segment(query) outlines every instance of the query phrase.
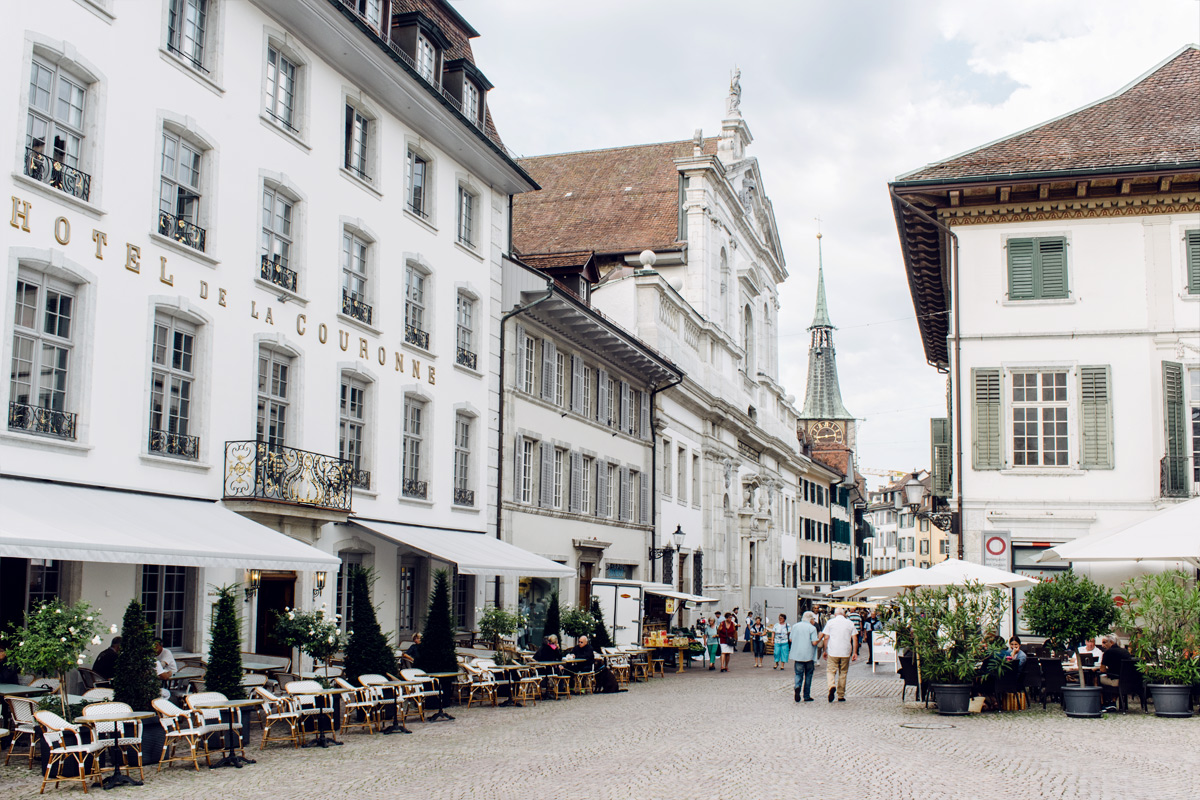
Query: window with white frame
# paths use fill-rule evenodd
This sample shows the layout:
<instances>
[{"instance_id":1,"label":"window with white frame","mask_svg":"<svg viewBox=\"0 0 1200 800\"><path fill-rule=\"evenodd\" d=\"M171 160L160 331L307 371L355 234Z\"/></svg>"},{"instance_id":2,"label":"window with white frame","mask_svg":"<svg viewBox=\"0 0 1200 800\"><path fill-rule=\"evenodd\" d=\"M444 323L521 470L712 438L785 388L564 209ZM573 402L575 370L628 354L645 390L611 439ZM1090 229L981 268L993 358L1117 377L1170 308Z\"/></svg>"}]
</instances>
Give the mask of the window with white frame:
<instances>
[{"instance_id":1,"label":"window with white frame","mask_svg":"<svg viewBox=\"0 0 1200 800\"><path fill-rule=\"evenodd\" d=\"M291 266L293 239L293 214L295 201L276 186L266 183L263 189L261 253L260 278L294 293L298 289L297 273Z\"/></svg>"},{"instance_id":2,"label":"window with white frame","mask_svg":"<svg viewBox=\"0 0 1200 800\"><path fill-rule=\"evenodd\" d=\"M475 300L461 291L457 294L456 319L456 363L471 369L477 369L477 355L475 349L474 319L475 315Z\"/></svg>"},{"instance_id":3,"label":"window with white frame","mask_svg":"<svg viewBox=\"0 0 1200 800\"><path fill-rule=\"evenodd\" d=\"M345 114L344 167L361 179L371 181L371 150L374 125L374 120L354 105L346 103Z\"/></svg>"},{"instance_id":4,"label":"window with white frame","mask_svg":"<svg viewBox=\"0 0 1200 800\"><path fill-rule=\"evenodd\" d=\"M272 448L284 447L288 443L291 396L291 374L294 359L286 353L264 346L259 351L256 425L256 439Z\"/></svg>"},{"instance_id":5,"label":"window with white frame","mask_svg":"<svg viewBox=\"0 0 1200 800\"><path fill-rule=\"evenodd\" d=\"M22 266L18 271L14 301L13 344L11 363L8 429L41 434L72 440L76 438L76 414L70 410L74 402L71 391L76 323L76 299L78 287Z\"/></svg>"},{"instance_id":6,"label":"window with white frame","mask_svg":"<svg viewBox=\"0 0 1200 800\"><path fill-rule=\"evenodd\" d=\"M478 124L481 120L481 116L480 91L477 85L471 80L464 78L463 87L463 112L466 117L473 122Z\"/></svg>"},{"instance_id":7,"label":"window with white frame","mask_svg":"<svg viewBox=\"0 0 1200 800\"><path fill-rule=\"evenodd\" d=\"M567 365L568 354L558 350L555 355L555 362L554 366L555 374L555 404L561 407L565 407L568 394L567 383L566 379L567 375L566 363Z\"/></svg>"},{"instance_id":8,"label":"window with white frame","mask_svg":"<svg viewBox=\"0 0 1200 800\"><path fill-rule=\"evenodd\" d=\"M678 489L677 498L680 502L686 502L687 498L687 450L683 447L679 447L677 451L677 457L676 461L677 469L677 485Z\"/></svg>"},{"instance_id":9,"label":"window with white frame","mask_svg":"<svg viewBox=\"0 0 1200 800\"><path fill-rule=\"evenodd\" d=\"M594 384L595 372L591 367L584 365L581 375L581 386L580 393L582 414L587 419L593 419L595 412Z\"/></svg>"},{"instance_id":10,"label":"window with white frame","mask_svg":"<svg viewBox=\"0 0 1200 800\"><path fill-rule=\"evenodd\" d=\"M663 439L662 452L662 477L660 487L661 494L665 497L671 497L673 482L672 457L674 449L671 441Z\"/></svg>"},{"instance_id":11,"label":"window with white frame","mask_svg":"<svg viewBox=\"0 0 1200 800\"><path fill-rule=\"evenodd\" d=\"M142 565L141 601L147 622L150 626L154 636L160 638L164 647L178 649L184 647L186 599L187 568L178 565Z\"/></svg>"},{"instance_id":12,"label":"window with white frame","mask_svg":"<svg viewBox=\"0 0 1200 800\"><path fill-rule=\"evenodd\" d=\"M605 466L608 490L608 507L606 516L612 519L617 519L620 506L620 498L622 490L620 478L621 472L619 466L613 462L607 462Z\"/></svg>"},{"instance_id":13,"label":"window with white frame","mask_svg":"<svg viewBox=\"0 0 1200 800\"><path fill-rule=\"evenodd\" d=\"M581 466L581 480L582 488L580 513L589 514L593 513L596 474L595 459L588 456L583 456Z\"/></svg>"},{"instance_id":14,"label":"window with white frame","mask_svg":"<svg viewBox=\"0 0 1200 800\"><path fill-rule=\"evenodd\" d=\"M168 0L167 49L198 70L206 73L210 70L206 67L208 52L207 41L210 18L210 0Z\"/></svg>"},{"instance_id":15,"label":"window with white frame","mask_svg":"<svg viewBox=\"0 0 1200 800\"><path fill-rule=\"evenodd\" d=\"M518 355L524 362L522 391L532 395L535 391L536 359L537 338L530 336L526 336L523 341L523 352Z\"/></svg>"},{"instance_id":16,"label":"window with white frame","mask_svg":"<svg viewBox=\"0 0 1200 800\"><path fill-rule=\"evenodd\" d=\"M360 233L344 228L342 242L342 313L368 325L372 325L373 315L373 307L368 301L370 243Z\"/></svg>"},{"instance_id":17,"label":"window with white frame","mask_svg":"<svg viewBox=\"0 0 1200 800\"><path fill-rule=\"evenodd\" d=\"M691 472L692 490L691 501L693 505L700 505L701 460L699 455L692 454L692 468ZM794 509L795 502L793 499L792 504Z\"/></svg>"},{"instance_id":18,"label":"window with white frame","mask_svg":"<svg viewBox=\"0 0 1200 800\"><path fill-rule=\"evenodd\" d=\"M455 505L464 506L475 506L475 495L471 479L470 464L470 457L472 441L472 416L459 412L455 419L453 494L453 501Z\"/></svg>"},{"instance_id":19,"label":"window with white frame","mask_svg":"<svg viewBox=\"0 0 1200 800\"><path fill-rule=\"evenodd\" d=\"M301 65L274 45L268 45L266 64L265 112L270 119L293 133L299 133L298 104L298 90Z\"/></svg>"},{"instance_id":20,"label":"window with white frame","mask_svg":"<svg viewBox=\"0 0 1200 800\"><path fill-rule=\"evenodd\" d=\"M423 33L418 33L416 42L415 57L417 71L427 82L437 85L436 74L437 48Z\"/></svg>"},{"instance_id":21,"label":"window with white frame","mask_svg":"<svg viewBox=\"0 0 1200 800\"><path fill-rule=\"evenodd\" d=\"M535 478L536 472L535 457L537 441L527 438L520 438L520 468L518 477L520 482L519 487L519 498L521 503L533 504L535 496Z\"/></svg>"},{"instance_id":22,"label":"window with white frame","mask_svg":"<svg viewBox=\"0 0 1200 800\"><path fill-rule=\"evenodd\" d=\"M425 499L429 496L427 482L424 478L425 433L425 415L427 403L416 395L406 395L404 403L402 456L402 494L406 497Z\"/></svg>"},{"instance_id":23,"label":"window with white frame","mask_svg":"<svg viewBox=\"0 0 1200 800\"><path fill-rule=\"evenodd\" d=\"M85 122L87 109L89 81L48 59L34 56L31 63L25 141L24 173L33 179L85 201L89 200L91 176L84 171Z\"/></svg>"},{"instance_id":24,"label":"window with white frame","mask_svg":"<svg viewBox=\"0 0 1200 800\"><path fill-rule=\"evenodd\" d=\"M607 379L607 408L603 410L607 413L607 424L611 427L620 427L619 415L620 401L617 390L617 382L612 379Z\"/></svg>"},{"instance_id":25,"label":"window with white frame","mask_svg":"<svg viewBox=\"0 0 1200 800\"><path fill-rule=\"evenodd\" d=\"M148 450L153 453L193 460L199 457L199 437L194 434L192 419L195 375L196 326L190 322L159 310L155 316L152 355L150 420L148 438Z\"/></svg>"},{"instance_id":26,"label":"window with white frame","mask_svg":"<svg viewBox=\"0 0 1200 800\"><path fill-rule=\"evenodd\" d=\"M162 134L162 156L161 160L158 233L202 252L206 249L207 232L202 225L204 218L201 189L202 170L204 165L204 148L175 131L164 128Z\"/></svg>"},{"instance_id":27,"label":"window with white frame","mask_svg":"<svg viewBox=\"0 0 1200 800\"><path fill-rule=\"evenodd\" d=\"M337 553L341 561L336 575L334 603L334 612L338 626L344 631L348 629L352 612L353 600L353 593L351 589L351 575L354 570L363 566L364 553L344 550Z\"/></svg>"},{"instance_id":28,"label":"window with white frame","mask_svg":"<svg viewBox=\"0 0 1200 800\"><path fill-rule=\"evenodd\" d=\"M626 503L628 510L627 521L636 523L640 521L640 494L639 490L640 482L640 472L636 470L628 470L628 480L622 490L627 493Z\"/></svg>"},{"instance_id":29,"label":"window with white frame","mask_svg":"<svg viewBox=\"0 0 1200 800\"><path fill-rule=\"evenodd\" d=\"M429 159L410 148L407 155L406 174L406 206L408 210L424 220L428 220L432 210L432 198L430 192L432 184L432 169Z\"/></svg>"},{"instance_id":30,"label":"window with white frame","mask_svg":"<svg viewBox=\"0 0 1200 800\"><path fill-rule=\"evenodd\" d=\"M460 244L470 248L476 248L476 208L478 196L460 183L458 190L457 239Z\"/></svg>"},{"instance_id":31,"label":"window with white frame","mask_svg":"<svg viewBox=\"0 0 1200 800\"><path fill-rule=\"evenodd\" d=\"M356 9L365 21L375 29L380 31L383 18L384 0L357 0L356 5Z\"/></svg>"},{"instance_id":32,"label":"window with white frame","mask_svg":"<svg viewBox=\"0 0 1200 800\"><path fill-rule=\"evenodd\" d=\"M1012 373L1012 433L1013 465L1017 467L1068 466L1068 392L1066 371L1029 371Z\"/></svg>"},{"instance_id":33,"label":"window with white frame","mask_svg":"<svg viewBox=\"0 0 1200 800\"><path fill-rule=\"evenodd\" d=\"M365 456L365 443L369 440L366 434L367 416L367 401L368 385L366 381L349 374L343 374L340 385L339 422L339 457L347 462L351 471L350 478L352 486L366 490L371 489L371 476Z\"/></svg>"},{"instance_id":34,"label":"window with white frame","mask_svg":"<svg viewBox=\"0 0 1200 800\"><path fill-rule=\"evenodd\" d=\"M566 500L564 488L566 479L567 457L567 451L561 448L555 448L553 454L552 477L552 507L558 509L565 508Z\"/></svg>"},{"instance_id":35,"label":"window with white frame","mask_svg":"<svg viewBox=\"0 0 1200 800\"><path fill-rule=\"evenodd\" d=\"M406 265L405 294L405 342L423 349L429 349L429 320L427 320L427 285L429 277L428 272L418 263L410 261Z\"/></svg>"}]
</instances>

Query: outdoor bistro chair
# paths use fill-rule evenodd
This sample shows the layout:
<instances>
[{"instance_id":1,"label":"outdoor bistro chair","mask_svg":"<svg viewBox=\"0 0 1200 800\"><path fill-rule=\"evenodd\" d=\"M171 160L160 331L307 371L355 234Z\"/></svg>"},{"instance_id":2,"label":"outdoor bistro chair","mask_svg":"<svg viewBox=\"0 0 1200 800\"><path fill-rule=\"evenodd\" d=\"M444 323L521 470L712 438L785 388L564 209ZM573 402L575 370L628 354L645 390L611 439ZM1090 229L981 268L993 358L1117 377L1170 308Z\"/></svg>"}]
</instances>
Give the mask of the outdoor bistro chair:
<instances>
[{"instance_id":1,"label":"outdoor bistro chair","mask_svg":"<svg viewBox=\"0 0 1200 800\"><path fill-rule=\"evenodd\" d=\"M241 681L241 686L246 689L252 689L266 686L268 682L267 676L257 673L249 673L242 676Z\"/></svg>"},{"instance_id":2,"label":"outdoor bistro chair","mask_svg":"<svg viewBox=\"0 0 1200 800\"><path fill-rule=\"evenodd\" d=\"M232 714L232 723L237 735L237 743L233 749L240 751L241 757L245 758L245 738L241 710L237 708L225 709L205 707L205 703L226 702L228 698L220 692L199 692L185 696L188 707L200 717L210 734L219 733L228 733L229 722L228 717L223 723L221 717L222 713Z\"/></svg>"},{"instance_id":3,"label":"outdoor bistro chair","mask_svg":"<svg viewBox=\"0 0 1200 800\"><path fill-rule=\"evenodd\" d=\"M9 715L14 726L11 732L10 745L4 762L7 766L22 737L27 738L26 754L29 760L29 765L31 769L34 765L36 743L39 731L38 722L35 717L38 707L36 702L22 697L9 696L4 698L9 707Z\"/></svg>"},{"instance_id":4,"label":"outdoor bistro chair","mask_svg":"<svg viewBox=\"0 0 1200 800\"><path fill-rule=\"evenodd\" d=\"M570 698L572 677L570 673L566 671L561 664L546 667L543 677L546 686L545 694L556 700L562 697Z\"/></svg>"},{"instance_id":5,"label":"outdoor bistro chair","mask_svg":"<svg viewBox=\"0 0 1200 800\"><path fill-rule=\"evenodd\" d=\"M632 681L643 680L649 680L650 676L650 665L645 653L632 652L637 649L632 646L626 645L615 648L620 652L628 653L630 669L630 678Z\"/></svg>"},{"instance_id":6,"label":"outdoor bistro chair","mask_svg":"<svg viewBox=\"0 0 1200 800\"><path fill-rule=\"evenodd\" d=\"M608 667L612 670L620 686L623 687L629 684L631 680L631 665L629 656L619 651L615 648L602 648L602 652L605 654Z\"/></svg>"},{"instance_id":7,"label":"outdoor bistro chair","mask_svg":"<svg viewBox=\"0 0 1200 800\"><path fill-rule=\"evenodd\" d=\"M1139 669L1136 662L1130 659L1126 659L1121 662L1117 688L1120 711L1128 713L1128 695L1133 694L1140 698L1142 712L1147 711L1147 692L1142 674Z\"/></svg>"},{"instance_id":8,"label":"outdoor bistro chair","mask_svg":"<svg viewBox=\"0 0 1200 800\"><path fill-rule=\"evenodd\" d=\"M1060 661L1056 658L1039 658L1038 661L1040 665L1042 674L1042 690L1041 697L1044 710L1049 699L1057 697L1061 703L1063 696L1063 689L1066 684L1065 672Z\"/></svg>"},{"instance_id":9,"label":"outdoor bistro chair","mask_svg":"<svg viewBox=\"0 0 1200 800\"><path fill-rule=\"evenodd\" d=\"M111 681L92 669L80 666L77 670L84 688L88 689L111 686Z\"/></svg>"},{"instance_id":10,"label":"outdoor bistro chair","mask_svg":"<svg viewBox=\"0 0 1200 800\"><path fill-rule=\"evenodd\" d=\"M478 694L485 699L490 699L493 706L498 704L497 684L493 672L465 663L461 666L470 678L467 701L467 706L469 709Z\"/></svg>"},{"instance_id":11,"label":"outdoor bistro chair","mask_svg":"<svg viewBox=\"0 0 1200 800\"><path fill-rule=\"evenodd\" d=\"M142 720L131 720L129 721L98 721L90 723L98 740L106 742L110 748L116 748L116 752L109 754L109 767L99 767L98 771L103 772L104 769L116 769L118 759L124 764L124 754L130 750L137 754L136 765L140 774L140 779L144 781L142 750ZM82 716L87 717L132 713L132 708L128 704L119 702L98 702L83 707Z\"/></svg>"},{"instance_id":12,"label":"outdoor bistro chair","mask_svg":"<svg viewBox=\"0 0 1200 800\"><path fill-rule=\"evenodd\" d=\"M903 680L902 691L902 704L904 701L907 688L911 687L915 689L915 697L918 702L924 699L925 694L920 681L914 656L898 656L899 666L898 671Z\"/></svg>"},{"instance_id":13,"label":"outdoor bistro chair","mask_svg":"<svg viewBox=\"0 0 1200 800\"><path fill-rule=\"evenodd\" d=\"M391 677L378 674L362 674L358 679L361 685L368 691L368 695L377 709L377 715L382 728L382 721L386 716L386 710L389 706L393 708L397 719L403 724L405 717L405 711L406 705L396 688L383 685L387 683Z\"/></svg>"},{"instance_id":14,"label":"outdoor bistro chair","mask_svg":"<svg viewBox=\"0 0 1200 800\"><path fill-rule=\"evenodd\" d=\"M207 735L216 731L203 723L201 715L180 708L168 699L156 698L150 702L158 716L159 722L164 731L163 749L156 771L160 773L164 765L176 761L187 761L189 756L176 756L175 749L181 742L187 744L195 770L199 771L197 747L202 744L207 765L212 766L207 741Z\"/></svg>"},{"instance_id":15,"label":"outdoor bistro chair","mask_svg":"<svg viewBox=\"0 0 1200 800\"><path fill-rule=\"evenodd\" d=\"M262 700L261 711L262 716L261 723L263 737L260 749L265 749L268 742L275 741L291 741L294 748L299 746L301 738L298 725L299 713L293 710L290 698L277 696L263 687L259 686L254 689L254 694ZM271 731L278 723L283 723L288 729L286 735L272 736Z\"/></svg>"},{"instance_id":16,"label":"outdoor bistro chair","mask_svg":"<svg viewBox=\"0 0 1200 800\"><path fill-rule=\"evenodd\" d=\"M287 683L284 689L293 697L294 709L299 713L302 722L307 717L325 717L328 723L328 736L337 742L335 726L334 708L332 703L322 704L317 693L324 691L324 687L316 680L301 680ZM318 719L317 728L321 727Z\"/></svg>"},{"instance_id":17,"label":"outdoor bistro chair","mask_svg":"<svg viewBox=\"0 0 1200 800\"><path fill-rule=\"evenodd\" d=\"M53 782L56 786L63 780L80 780L84 793L88 793L88 779L101 777L98 768L98 755L108 746L105 742L83 740L79 726L73 725L50 711L36 711L35 716L43 731L43 737L49 749L49 757L47 761L39 794L43 793L47 783ZM77 775L64 776L65 768L73 761Z\"/></svg>"},{"instance_id":18,"label":"outdoor bistro chair","mask_svg":"<svg viewBox=\"0 0 1200 800\"><path fill-rule=\"evenodd\" d=\"M421 721L425 722L425 708L426 698L441 698L441 693L437 681L431 677L423 670L415 668L408 668L400 670L400 675L404 681L420 682L421 685L416 685L403 687L404 691L404 699L416 706Z\"/></svg>"},{"instance_id":19,"label":"outdoor bistro chair","mask_svg":"<svg viewBox=\"0 0 1200 800\"><path fill-rule=\"evenodd\" d=\"M364 686L355 687L341 677L334 677L333 682L340 688L350 691L341 697L341 728L344 733L351 727L364 727L368 733L374 733L380 705L376 702L369 688ZM361 713L361 720L355 718Z\"/></svg>"}]
</instances>

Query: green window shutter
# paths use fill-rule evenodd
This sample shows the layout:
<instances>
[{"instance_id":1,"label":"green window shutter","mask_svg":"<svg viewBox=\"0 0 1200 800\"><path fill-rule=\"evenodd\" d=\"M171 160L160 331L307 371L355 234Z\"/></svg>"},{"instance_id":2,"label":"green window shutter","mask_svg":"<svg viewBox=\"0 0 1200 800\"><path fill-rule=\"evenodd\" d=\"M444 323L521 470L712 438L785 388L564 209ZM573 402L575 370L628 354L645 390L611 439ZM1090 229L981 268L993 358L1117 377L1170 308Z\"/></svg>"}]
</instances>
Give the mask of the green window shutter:
<instances>
[{"instance_id":1,"label":"green window shutter","mask_svg":"<svg viewBox=\"0 0 1200 800\"><path fill-rule=\"evenodd\" d=\"M1043 298L1068 298L1068 288L1066 252L1066 240L1062 238L1037 238L1037 262L1035 266L1035 273L1038 279L1037 295Z\"/></svg>"},{"instance_id":2,"label":"green window shutter","mask_svg":"<svg viewBox=\"0 0 1200 800\"><path fill-rule=\"evenodd\" d=\"M1034 239L1011 239L1007 242L1008 258L1008 291L1010 300L1032 299L1036 297L1034 277Z\"/></svg>"},{"instance_id":3,"label":"green window shutter","mask_svg":"<svg viewBox=\"0 0 1200 800\"><path fill-rule=\"evenodd\" d=\"M1163 386L1166 453L1162 471L1162 491L1164 496L1175 497L1184 497L1188 495L1188 483L1184 415L1183 369L1181 363L1164 361L1162 365L1163 369Z\"/></svg>"},{"instance_id":4,"label":"green window shutter","mask_svg":"<svg viewBox=\"0 0 1200 800\"><path fill-rule=\"evenodd\" d=\"M951 433L950 422L948 418L931 418L931 434L932 495L939 497L949 497L951 492L952 463L951 458Z\"/></svg>"},{"instance_id":5,"label":"green window shutter","mask_svg":"<svg viewBox=\"0 0 1200 800\"><path fill-rule=\"evenodd\" d=\"M1200 230L1187 231L1186 240L1186 252L1188 285L1187 290L1189 294L1200 294Z\"/></svg>"},{"instance_id":6,"label":"green window shutter","mask_svg":"<svg viewBox=\"0 0 1200 800\"><path fill-rule=\"evenodd\" d=\"M1080 467L1086 469L1110 469L1114 467L1113 452L1113 437L1111 371L1109 366L1082 366L1080 370L1080 400L1081 434Z\"/></svg>"},{"instance_id":7,"label":"green window shutter","mask_svg":"<svg viewBox=\"0 0 1200 800\"><path fill-rule=\"evenodd\" d=\"M997 470L1003 467L1001 432L1001 405L1000 370L996 368L973 368L972 374L974 406L973 429L973 465L976 470Z\"/></svg>"}]
</instances>

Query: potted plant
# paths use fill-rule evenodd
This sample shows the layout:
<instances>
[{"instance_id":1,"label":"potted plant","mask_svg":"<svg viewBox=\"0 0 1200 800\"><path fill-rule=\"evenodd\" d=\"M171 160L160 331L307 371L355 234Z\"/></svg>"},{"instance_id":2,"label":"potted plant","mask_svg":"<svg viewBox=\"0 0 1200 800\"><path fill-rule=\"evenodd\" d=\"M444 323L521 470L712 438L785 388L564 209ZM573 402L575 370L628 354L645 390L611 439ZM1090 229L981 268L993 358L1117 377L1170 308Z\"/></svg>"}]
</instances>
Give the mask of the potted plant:
<instances>
[{"instance_id":1,"label":"potted plant","mask_svg":"<svg viewBox=\"0 0 1200 800\"><path fill-rule=\"evenodd\" d=\"M596 621L588 609L582 608L569 607L561 611L560 617L562 631L576 640L582 636L590 636L595 629Z\"/></svg>"},{"instance_id":2,"label":"potted plant","mask_svg":"<svg viewBox=\"0 0 1200 800\"><path fill-rule=\"evenodd\" d=\"M1180 570L1135 577L1124 584L1122 589L1130 601L1121 610L1122 626L1132 633L1129 649L1145 679L1154 702L1156 715L1164 717L1191 717L1190 694L1194 685L1200 683L1200 585Z\"/></svg>"},{"instance_id":3,"label":"potted plant","mask_svg":"<svg viewBox=\"0 0 1200 800\"><path fill-rule=\"evenodd\" d=\"M216 588L217 600L214 604L210 632L209 658L205 678L205 688L209 691L219 692L230 700L245 698L242 682L243 671L241 661L240 621L237 612L237 585Z\"/></svg>"},{"instance_id":4,"label":"potted plant","mask_svg":"<svg viewBox=\"0 0 1200 800\"><path fill-rule=\"evenodd\" d=\"M976 581L963 586L927 587L906 593L896 599L894 615L888 626L897 633L897 644L914 652L920 682L928 681L935 694L939 715L961 715L968 714L973 683L979 663L1001 663L989 658L989 643L985 634L998 629L1008 602L1000 589L989 589Z\"/></svg>"},{"instance_id":5,"label":"potted plant","mask_svg":"<svg viewBox=\"0 0 1200 800\"><path fill-rule=\"evenodd\" d=\"M561 639L562 630L559 597L557 590L550 594L551 596L547 608L542 633L543 637L554 635Z\"/></svg>"},{"instance_id":6,"label":"potted plant","mask_svg":"<svg viewBox=\"0 0 1200 800\"><path fill-rule=\"evenodd\" d=\"M59 709L64 717L69 720L67 674L85 662L87 646L101 644L99 634L101 624L98 614L86 601L68 606L56 599L40 604L26 614L25 625L15 631L14 635L17 645L9 654L12 665L22 672L41 677L52 677L58 680ZM115 634L118 630L114 624L109 630Z\"/></svg>"},{"instance_id":7,"label":"potted plant","mask_svg":"<svg viewBox=\"0 0 1200 800\"><path fill-rule=\"evenodd\" d=\"M597 648L613 647L614 643L609 634L604 621L604 615L598 598L594 596L591 599L591 614L595 621L595 627L592 634L593 645Z\"/></svg>"},{"instance_id":8,"label":"potted plant","mask_svg":"<svg viewBox=\"0 0 1200 800\"><path fill-rule=\"evenodd\" d=\"M152 701L160 696L161 682L157 674L153 644L153 632L146 620L141 602L135 599L130 601L125 612L121 631L122 645L114 666L113 682L114 700L128 704L135 711L153 712ZM142 750L144 762L153 764L159 762L166 734L161 725L155 723L142 725Z\"/></svg>"},{"instance_id":9,"label":"potted plant","mask_svg":"<svg viewBox=\"0 0 1200 800\"><path fill-rule=\"evenodd\" d=\"M1057 577L1043 580L1025 594L1021 610L1025 622L1034 634L1045 637L1047 645L1059 656L1071 655L1086 641L1111 630L1118 620L1119 614L1110 589L1094 582L1089 578L1069 570ZM1102 704L1101 687L1081 685L1063 687L1064 709L1069 717L1100 717Z\"/></svg>"},{"instance_id":10,"label":"potted plant","mask_svg":"<svg viewBox=\"0 0 1200 800\"><path fill-rule=\"evenodd\" d=\"M379 625L374 607L371 603L369 587L374 577L370 570L356 566L350 569L351 611L345 648L345 671L347 680L355 684L360 674L386 674L396 669L396 656L394 650Z\"/></svg>"},{"instance_id":11,"label":"potted plant","mask_svg":"<svg viewBox=\"0 0 1200 800\"><path fill-rule=\"evenodd\" d=\"M515 634L519 627L524 626L526 619L517 611L510 611L497 607L487 607L480 616L478 622L478 627L481 638L492 643L496 662L502 664L507 662L508 656L503 649L501 639Z\"/></svg>"},{"instance_id":12,"label":"potted plant","mask_svg":"<svg viewBox=\"0 0 1200 800\"><path fill-rule=\"evenodd\" d=\"M455 627L453 621L449 589L449 573L445 570L437 570L434 576L434 588L430 598L429 609L423 629L422 644L415 666L427 672L453 672L458 669L454 637Z\"/></svg>"},{"instance_id":13,"label":"potted plant","mask_svg":"<svg viewBox=\"0 0 1200 800\"><path fill-rule=\"evenodd\" d=\"M287 646L298 649L311 657L314 661L314 666L319 662L324 666L327 675L332 657L344 648L346 636L339 626L340 615L335 615L334 619L326 619L326 607L323 603L321 608L311 612L307 612L289 608L278 614L275 628L272 635L279 641Z\"/></svg>"}]
</instances>

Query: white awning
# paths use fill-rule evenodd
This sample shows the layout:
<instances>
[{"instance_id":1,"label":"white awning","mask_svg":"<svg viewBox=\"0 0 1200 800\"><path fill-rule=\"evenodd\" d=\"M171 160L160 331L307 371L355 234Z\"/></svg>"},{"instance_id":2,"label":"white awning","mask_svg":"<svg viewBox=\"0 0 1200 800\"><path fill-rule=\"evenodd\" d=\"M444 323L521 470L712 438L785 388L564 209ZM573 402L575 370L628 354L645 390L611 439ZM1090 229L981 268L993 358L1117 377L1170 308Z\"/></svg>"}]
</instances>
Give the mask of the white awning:
<instances>
[{"instance_id":1,"label":"white awning","mask_svg":"<svg viewBox=\"0 0 1200 800\"><path fill-rule=\"evenodd\" d=\"M237 514L216 502L22 479L0 478L0 556L77 561L307 571L332 571L338 569L340 559Z\"/></svg>"},{"instance_id":2,"label":"white awning","mask_svg":"<svg viewBox=\"0 0 1200 800\"><path fill-rule=\"evenodd\" d=\"M352 524L443 561L456 564L459 573L511 577L567 578L576 575L575 569L550 560L483 533L463 531L425 528L397 523L353 520Z\"/></svg>"},{"instance_id":3,"label":"white awning","mask_svg":"<svg viewBox=\"0 0 1200 800\"><path fill-rule=\"evenodd\" d=\"M695 603L707 603L718 602L717 598L712 598L680 592L670 588L662 588L655 586L647 586L645 589L646 593L664 597L668 597L683 601L687 601Z\"/></svg>"}]
</instances>

